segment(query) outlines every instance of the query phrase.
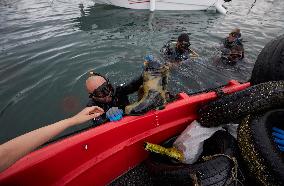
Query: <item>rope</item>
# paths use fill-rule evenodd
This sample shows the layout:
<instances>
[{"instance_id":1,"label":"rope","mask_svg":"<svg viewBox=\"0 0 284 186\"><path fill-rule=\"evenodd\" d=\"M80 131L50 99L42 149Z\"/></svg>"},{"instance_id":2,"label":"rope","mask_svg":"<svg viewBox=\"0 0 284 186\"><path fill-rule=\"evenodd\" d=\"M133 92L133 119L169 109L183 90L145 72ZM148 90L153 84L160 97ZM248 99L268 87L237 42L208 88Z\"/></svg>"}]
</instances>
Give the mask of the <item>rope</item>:
<instances>
[{"instance_id":1,"label":"rope","mask_svg":"<svg viewBox=\"0 0 284 186\"><path fill-rule=\"evenodd\" d=\"M255 6L256 0L254 0L254 1L251 6L251 7L248 12L247 15L251 12L252 8Z\"/></svg>"}]
</instances>

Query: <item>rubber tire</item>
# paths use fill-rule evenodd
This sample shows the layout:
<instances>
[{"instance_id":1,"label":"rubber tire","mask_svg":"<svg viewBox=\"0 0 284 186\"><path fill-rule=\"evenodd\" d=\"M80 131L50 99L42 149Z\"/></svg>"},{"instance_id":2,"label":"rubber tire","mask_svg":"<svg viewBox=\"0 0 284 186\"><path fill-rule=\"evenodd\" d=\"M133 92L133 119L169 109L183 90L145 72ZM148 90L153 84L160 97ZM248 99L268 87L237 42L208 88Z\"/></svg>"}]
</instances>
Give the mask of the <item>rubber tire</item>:
<instances>
[{"instance_id":1,"label":"rubber tire","mask_svg":"<svg viewBox=\"0 0 284 186\"><path fill-rule=\"evenodd\" d=\"M284 80L284 35L282 35L269 42L262 50L258 56L257 60L255 63L252 73L250 81L253 85L269 81L273 81Z\"/></svg>"},{"instance_id":2,"label":"rubber tire","mask_svg":"<svg viewBox=\"0 0 284 186\"><path fill-rule=\"evenodd\" d=\"M246 119L241 125L238 133L238 142L251 171L259 181L266 185L284 185L284 163L283 159L284 157L280 150L278 150L275 143L272 139L272 127L279 127L283 129L284 119L284 109L270 111L263 114L256 115ZM260 173L256 174L258 172L257 167L260 163L264 167ZM255 151L253 157L247 154L247 151ZM249 141L251 146L245 143L245 141ZM267 180L262 178L267 177Z\"/></svg>"},{"instance_id":3,"label":"rubber tire","mask_svg":"<svg viewBox=\"0 0 284 186\"><path fill-rule=\"evenodd\" d=\"M241 91L228 95L223 96L217 100L210 102L202 106L200 110L198 111L199 115L199 121L202 126L207 127L214 127L226 124L230 122L233 122L246 116L250 114L266 111L271 109L275 109L280 108L284 105L284 81L275 81L273 82L268 82L253 86Z\"/></svg>"},{"instance_id":4,"label":"rubber tire","mask_svg":"<svg viewBox=\"0 0 284 186\"><path fill-rule=\"evenodd\" d=\"M191 175L196 174L198 178L198 182L202 185L223 185L227 182L231 175L231 171L234 164L230 159L224 156L219 156L215 157L208 161L204 161L201 159L196 163L192 165L184 164L171 161L169 158L158 155L152 154L146 161L146 165L150 174L155 185L193 185L193 181ZM212 155L216 153L221 153L233 156L235 156L237 152L237 142L230 134L225 131L218 131L210 138L204 142L204 149L211 148L214 152L210 154L208 151L203 153L202 155ZM176 137L169 140L162 144L165 147L171 147L176 138Z\"/></svg>"}]
</instances>

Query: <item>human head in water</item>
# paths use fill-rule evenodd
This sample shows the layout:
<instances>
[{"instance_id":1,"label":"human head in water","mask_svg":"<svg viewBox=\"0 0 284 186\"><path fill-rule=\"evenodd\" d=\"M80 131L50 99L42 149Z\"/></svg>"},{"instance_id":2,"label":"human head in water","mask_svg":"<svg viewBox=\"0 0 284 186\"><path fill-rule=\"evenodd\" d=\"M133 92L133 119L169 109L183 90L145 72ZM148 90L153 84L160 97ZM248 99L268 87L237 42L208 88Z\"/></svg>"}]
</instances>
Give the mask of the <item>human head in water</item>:
<instances>
[{"instance_id":1,"label":"human head in water","mask_svg":"<svg viewBox=\"0 0 284 186\"><path fill-rule=\"evenodd\" d=\"M230 32L228 37L227 37L229 42L234 42L236 39L241 38L241 32L239 28L236 28L234 29Z\"/></svg>"},{"instance_id":2,"label":"human head in water","mask_svg":"<svg viewBox=\"0 0 284 186\"><path fill-rule=\"evenodd\" d=\"M180 34L182 35L179 35L177 42L176 47L178 50L183 51L188 50L188 48L190 45L189 37L188 34L184 33Z\"/></svg>"},{"instance_id":3,"label":"human head in water","mask_svg":"<svg viewBox=\"0 0 284 186\"><path fill-rule=\"evenodd\" d=\"M113 92L113 88L108 79L105 77L97 73L91 72L90 71L90 76L86 81L86 89L89 94L89 97L93 99L94 101L102 103L107 103L112 101Z\"/></svg>"}]
</instances>

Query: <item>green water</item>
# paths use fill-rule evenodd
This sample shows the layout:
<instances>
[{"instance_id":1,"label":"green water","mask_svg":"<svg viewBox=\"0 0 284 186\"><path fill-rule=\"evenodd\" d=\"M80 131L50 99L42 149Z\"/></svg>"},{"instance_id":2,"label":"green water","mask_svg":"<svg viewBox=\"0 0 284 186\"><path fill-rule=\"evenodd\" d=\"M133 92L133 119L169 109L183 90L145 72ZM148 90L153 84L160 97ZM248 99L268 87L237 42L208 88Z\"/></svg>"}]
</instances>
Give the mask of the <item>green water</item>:
<instances>
[{"instance_id":1,"label":"green water","mask_svg":"<svg viewBox=\"0 0 284 186\"><path fill-rule=\"evenodd\" d=\"M52 3L48 0L1 0L0 6L0 143L29 131L70 116L83 108L88 100L84 85L87 72L91 70L106 74L115 85L128 81L141 73L143 58L147 53L157 54L164 43L171 38L175 38L182 32L189 33L193 49L199 53L200 59L182 64L172 70L169 85L171 91L176 93L181 91L192 92L226 83L230 79L244 81L248 80L257 56L266 43L283 32L284 24L284 0L257 0L251 9L254 0L234 0L227 4L229 12L226 16L210 11L174 11L170 12L160 11L153 14L143 10L131 10L102 5L94 5L93 1L82 0L78 1L56 0ZM229 31L236 27L241 27L246 53L246 60L235 66L218 65L212 62L218 51L221 39L226 36ZM87 123L82 126L67 130L65 134L91 124Z\"/></svg>"}]
</instances>

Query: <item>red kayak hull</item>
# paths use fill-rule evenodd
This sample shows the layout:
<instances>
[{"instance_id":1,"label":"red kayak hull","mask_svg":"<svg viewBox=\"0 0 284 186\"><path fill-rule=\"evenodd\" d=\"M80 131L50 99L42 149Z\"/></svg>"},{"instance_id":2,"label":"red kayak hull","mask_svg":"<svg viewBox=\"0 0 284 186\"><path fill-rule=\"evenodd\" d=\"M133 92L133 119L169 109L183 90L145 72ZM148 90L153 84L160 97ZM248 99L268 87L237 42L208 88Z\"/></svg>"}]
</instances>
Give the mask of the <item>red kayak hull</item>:
<instances>
[{"instance_id":1,"label":"red kayak hull","mask_svg":"<svg viewBox=\"0 0 284 186\"><path fill-rule=\"evenodd\" d=\"M143 145L145 141L155 143L159 143L172 136L180 133L194 120L198 117L196 111L200 105L217 98L216 92L210 92L189 96L184 93L179 93L179 99L172 103L167 104L164 110L151 111L142 116L128 116L117 122L110 122L66 138L51 144L33 152L21 159L5 171L0 174L0 185L83 185L106 185L140 163L147 157L148 153L144 150ZM248 83L240 84L236 81L230 81L223 91L227 93L231 93L242 90L251 85Z\"/></svg>"}]
</instances>

